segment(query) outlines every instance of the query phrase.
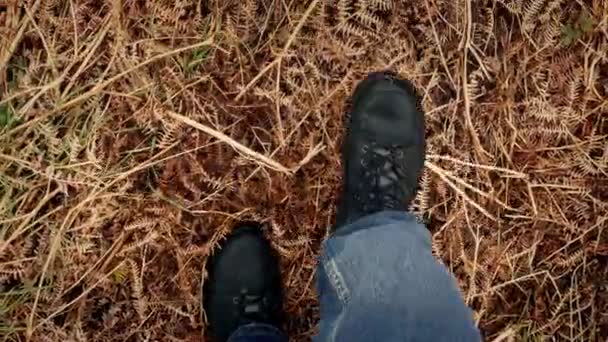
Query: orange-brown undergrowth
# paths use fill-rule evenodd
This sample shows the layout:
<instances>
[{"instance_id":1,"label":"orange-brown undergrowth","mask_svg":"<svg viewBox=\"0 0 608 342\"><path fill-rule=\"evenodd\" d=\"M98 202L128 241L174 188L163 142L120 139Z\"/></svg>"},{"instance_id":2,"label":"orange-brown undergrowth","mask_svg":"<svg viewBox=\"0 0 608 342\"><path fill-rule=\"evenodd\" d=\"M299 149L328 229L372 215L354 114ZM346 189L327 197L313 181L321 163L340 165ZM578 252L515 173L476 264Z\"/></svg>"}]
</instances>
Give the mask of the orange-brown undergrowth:
<instances>
[{"instance_id":1,"label":"orange-brown undergrowth","mask_svg":"<svg viewBox=\"0 0 608 342\"><path fill-rule=\"evenodd\" d=\"M433 234L433 251L454 274L486 340L525 341L551 340L598 341L608 338L608 54L608 2L600 0L424 0L418 1L374 0L230 0L176 1L162 0L12 0L0 2L0 336L9 341L200 341L206 328L200 304L202 267L216 245L239 221L260 221L281 255L289 319L286 328L294 340L308 340L314 333L319 316L314 288L315 259L332 223L340 181L340 142L346 101L355 83L372 70L392 69L417 85L426 114L428 157L418 196L411 209L419 214Z\"/></svg>"}]
</instances>

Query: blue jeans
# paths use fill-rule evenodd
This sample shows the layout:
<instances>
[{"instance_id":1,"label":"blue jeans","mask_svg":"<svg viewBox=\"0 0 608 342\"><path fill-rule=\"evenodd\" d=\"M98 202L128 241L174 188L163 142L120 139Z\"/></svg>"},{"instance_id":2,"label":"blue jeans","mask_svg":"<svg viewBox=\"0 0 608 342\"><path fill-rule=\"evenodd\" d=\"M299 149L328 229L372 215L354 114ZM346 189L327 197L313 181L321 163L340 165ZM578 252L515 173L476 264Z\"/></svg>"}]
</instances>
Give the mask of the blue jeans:
<instances>
[{"instance_id":1,"label":"blue jeans","mask_svg":"<svg viewBox=\"0 0 608 342\"><path fill-rule=\"evenodd\" d=\"M318 291L320 298L320 329L315 341L481 341L480 334L472 319L472 312L465 304L452 277L444 266L438 263L431 252L431 236L424 226L418 222L413 215L403 212L385 211L362 218L340 229L325 242L317 271ZM272 341L277 342L287 341L287 337L276 328L260 324L239 327L228 342Z\"/></svg>"}]
</instances>

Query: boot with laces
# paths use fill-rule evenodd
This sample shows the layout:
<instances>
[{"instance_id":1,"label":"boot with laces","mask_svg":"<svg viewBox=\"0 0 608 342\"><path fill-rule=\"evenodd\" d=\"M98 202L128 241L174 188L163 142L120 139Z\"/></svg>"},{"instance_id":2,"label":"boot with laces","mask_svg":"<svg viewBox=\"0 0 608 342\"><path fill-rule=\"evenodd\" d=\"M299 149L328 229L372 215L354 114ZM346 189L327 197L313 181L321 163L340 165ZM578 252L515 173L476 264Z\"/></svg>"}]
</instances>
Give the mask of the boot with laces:
<instances>
[{"instance_id":1,"label":"boot with laces","mask_svg":"<svg viewBox=\"0 0 608 342\"><path fill-rule=\"evenodd\" d=\"M278 259L268 240L266 240L259 229L247 226L238 228L223 243L220 248L208 263L209 276L203 290L203 303L208 320L210 329L215 341L223 342L227 340L234 331L241 326L254 323L264 323L278 328L281 322L282 312L282 290Z\"/></svg>"},{"instance_id":2,"label":"boot with laces","mask_svg":"<svg viewBox=\"0 0 608 342\"><path fill-rule=\"evenodd\" d=\"M371 74L357 86L353 95L347 130L342 150L343 162L343 190L337 213L336 225L337 229L364 216L386 210L404 210L413 199L416 191L418 177L423 167L425 155L424 116L418 104L418 99L412 85L407 81L397 78L395 75L385 72Z\"/></svg>"}]
</instances>

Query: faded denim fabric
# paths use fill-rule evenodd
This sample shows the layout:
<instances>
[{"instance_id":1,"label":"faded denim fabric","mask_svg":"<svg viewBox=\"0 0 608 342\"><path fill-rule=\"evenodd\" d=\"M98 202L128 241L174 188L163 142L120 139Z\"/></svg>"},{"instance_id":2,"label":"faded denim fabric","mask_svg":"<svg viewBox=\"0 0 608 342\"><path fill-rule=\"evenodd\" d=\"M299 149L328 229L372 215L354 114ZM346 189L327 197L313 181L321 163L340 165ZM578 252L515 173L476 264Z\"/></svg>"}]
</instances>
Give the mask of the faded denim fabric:
<instances>
[{"instance_id":1,"label":"faded denim fabric","mask_svg":"<svg viewBox=\"0 0 608 342\"><path fill-rule=\"evenodd\" d=\"M480 341L481 337L472 318L472 312L465 304L458 290L454 279L445 267L438 262L431 252L431 236L427 229L409 213L394 211L384 211L360 219L340 229L325 242L317 271L317 282L320 304L320 319L319 334L313 340L317 342L334 341L344 342L371 341ZM276 330L263 325L256 325L260 330L247 325L234 332L238 337L229 342L256 341L280 342L287 341L287 337Z\"/></svg>"}]
</instances>

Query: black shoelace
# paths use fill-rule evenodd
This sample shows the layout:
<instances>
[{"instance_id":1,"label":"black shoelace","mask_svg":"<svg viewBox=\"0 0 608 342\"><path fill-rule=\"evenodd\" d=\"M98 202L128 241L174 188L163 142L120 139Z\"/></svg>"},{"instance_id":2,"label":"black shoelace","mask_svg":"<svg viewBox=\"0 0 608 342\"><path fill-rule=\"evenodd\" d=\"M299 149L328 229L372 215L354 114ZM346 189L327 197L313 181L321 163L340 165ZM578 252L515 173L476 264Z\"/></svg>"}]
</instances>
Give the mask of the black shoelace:
<instances>
[{"instance_id":1,"label":"black shoelace","mask_svg":"<svg viewBox=\"0 0 608 342\"><path fill-rule=\"evenodd\" d=\"M364 213L371 213L386 209L400 209L404 206L405 190L404 186L401 182L404 178L404 162L403 149L398 146L378 146L375 142L364 146L363 153L361 160L362 180L359 182L360 190L356 192L366 197L358 199Z\"/></svg>"}]
</instances>

